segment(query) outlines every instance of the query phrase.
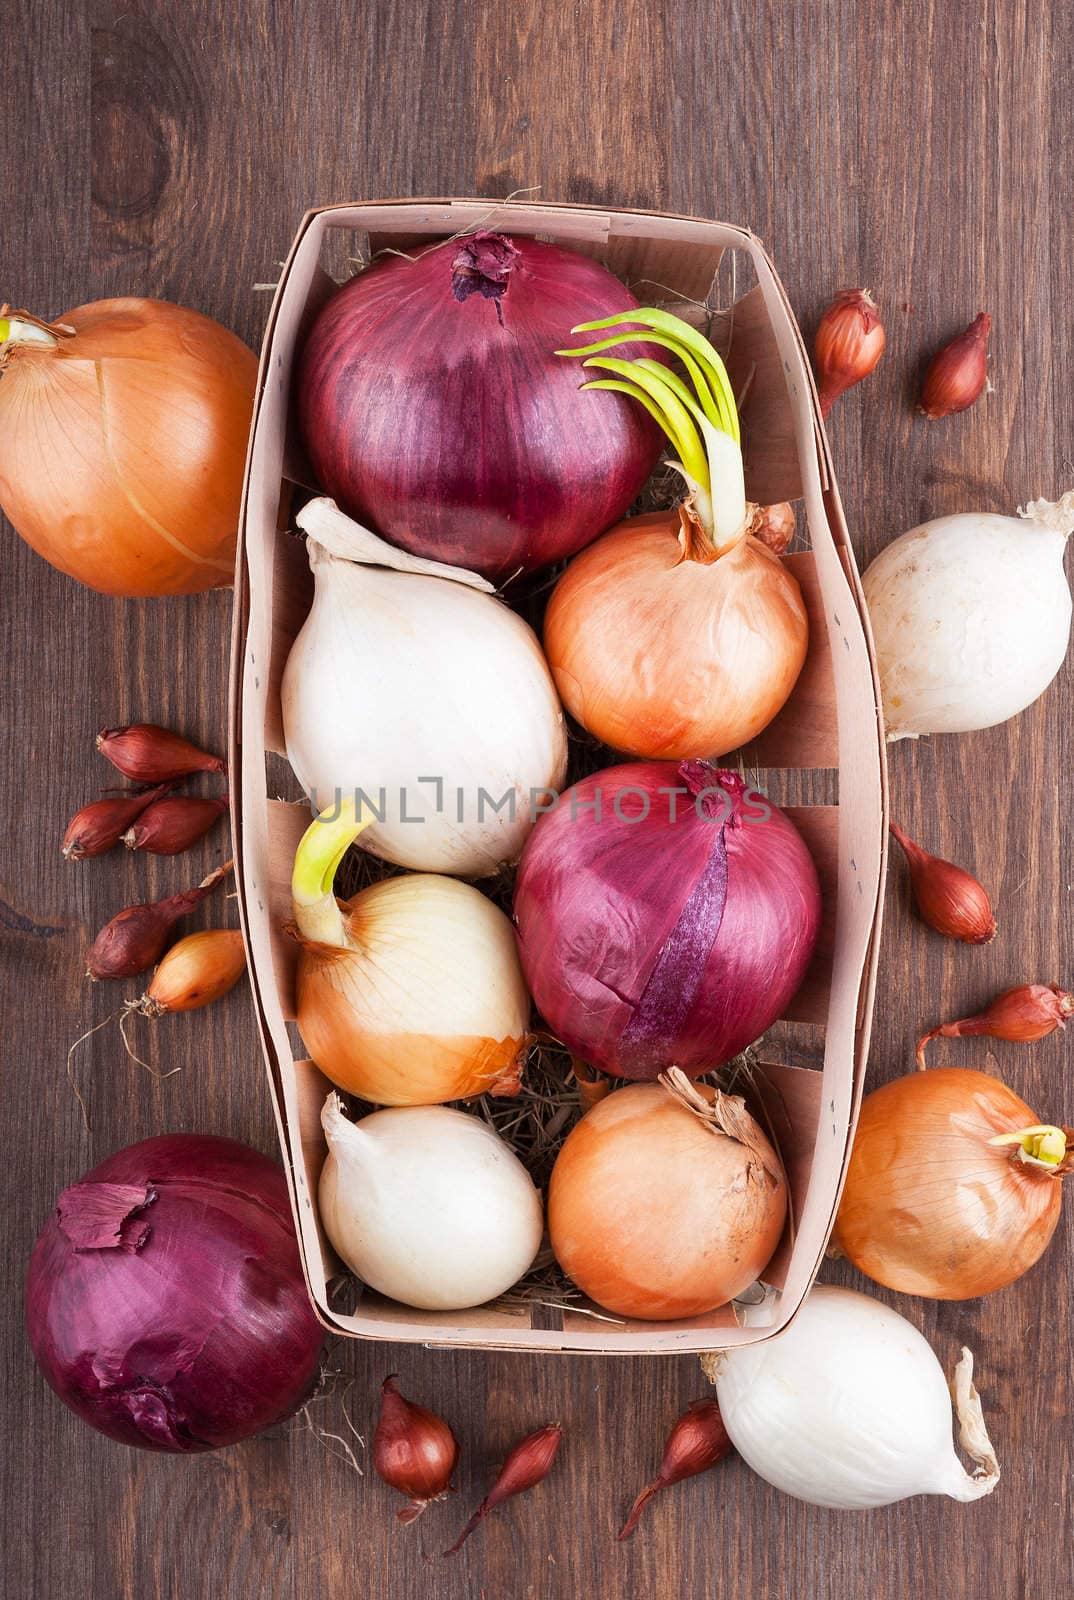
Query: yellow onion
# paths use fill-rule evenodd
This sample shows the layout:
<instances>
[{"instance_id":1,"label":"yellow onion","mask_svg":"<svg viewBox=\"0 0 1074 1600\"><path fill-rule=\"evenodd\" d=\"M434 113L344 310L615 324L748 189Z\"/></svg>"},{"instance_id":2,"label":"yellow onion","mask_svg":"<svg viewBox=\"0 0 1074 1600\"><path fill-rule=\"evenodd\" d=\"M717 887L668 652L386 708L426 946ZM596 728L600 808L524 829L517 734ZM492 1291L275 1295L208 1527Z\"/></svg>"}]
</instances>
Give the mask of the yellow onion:
<instances>
[{"instance_id":1,"label":"yellow onion","mask_svg":"<svg viewBox=\"0 0 1074 1600\"><path fill-rule=\"evenodd\" d=\"M509 919L478 890L457 880L433 874L407 874L372 885L345 903L337 902L331 888L341 857L370 819L349 800L312 823L297 850L292 884L295 930L300 945L296 983L298 1027L314 1061L336 1085L375 1104L391 1106L431 1105L480 1095L517 1093L521 1060L528 1045L530 1004Z\"/></svg>"},{"instance_id":2,"label":"yellow onion","mask_svg":"<svg viewBox=\"0 0 1074 1600\"><path fill-rule=\"evenodd\" d=\"M647 1320L670 1320L706 1314L730 1301L758 1279L777 1247L787 1212L787 1187L779 1157L741 1100L702 1084L692 1084L675 1068L657 1084L632 1085L610 1094L585 1115L567 1137L553 1168L548 1197L548 1225L555 1257L574 1282L598 1304L617 1314Z\"/></svg>"},{"instance_id":3,"label":"yellow onion","mask_svg":"<svg viewBox=\"0 0 1074 1600\"><path fill-rule=\"evenodd\" d=\"M192 593L232 583L244 466L257 371L256 357L235 335L202 314L163 302L124 297L75 308L54 325L0 307L0 505L22 538L56 568L103 593L128 596Z\"/></svg>"},{"instance_id":4,"label":"yellow onion","mask_svg":"<svg viewBox=\"0 0 1074 1600\"><path fill-rule=\"evenodd\" d=\"M1016 1280L1038 1260L1051 1240L1060 1215L1062 1180L1072 1164L1066 1153L1070 1130L1040 1124L1031 1109L1001 1081L972 1069L942 1068L914 1072L876 1088L863 1101L835 1232L838 1245L859 1270L888 1288L937 1299L962 1300L987 1294Z\"/></svg>"},{"instance_id":5,"label":"yellow onion","mask_svg":"<svg viewBox=\"0 0 1074 1600\"><path fill-rule=\"evenodd\" d=\"M199 1009L216 1001L233 988L245 970L246 956L241 931L228 929L207 929L185 936L169 949L157 967L146 993L140 1000L130 1003L130 1009L155 1017L165 1014Z\"/></svg>"},{"instance_id":6,"label":"yellow onion","mask_svg":"<svg viewBox=\"0 0 1074 1600\"><path fill-rule=\"evenodd\" d=\"M556 685L565 707L595 736L616 749L653 759L716 758L746 743L764 729L785 703L805 660L808 629L800 588L777 554L748 535L715 561L691 521L686 539L677 512L662 517L632 519L603 536L573 560L554 590L545 619L544 640Z\"/></svg>"},{"instance_id":7,"label":"yellow onion","mask_svg":"<svg viewBox=\"0 0 1074 1600\"><path fill-rule=\"evenodd\" d=\"M646 310L573 329L619 327L611 337L563 354L588 357L584 365L615 374L582 387L626 392L652 413L675 446L689 493L677 511L625 521L573 559L553 591L545 619L544 644L557 689L566 708L593 734L616 749L652 759L713 758L734 750L756 736L782 708L802 669L808 646L808 622L799 585L775 552L749 532L755 509L746 503L737 413L725 368L715 349L696 330L665 312ZM630 362L597 354L612 345L642 340L660 343L681 359L692 389L669 368L644 357ZM641 324L654 332L622 332L625 322Z\"/></svg>"}]
</instances>

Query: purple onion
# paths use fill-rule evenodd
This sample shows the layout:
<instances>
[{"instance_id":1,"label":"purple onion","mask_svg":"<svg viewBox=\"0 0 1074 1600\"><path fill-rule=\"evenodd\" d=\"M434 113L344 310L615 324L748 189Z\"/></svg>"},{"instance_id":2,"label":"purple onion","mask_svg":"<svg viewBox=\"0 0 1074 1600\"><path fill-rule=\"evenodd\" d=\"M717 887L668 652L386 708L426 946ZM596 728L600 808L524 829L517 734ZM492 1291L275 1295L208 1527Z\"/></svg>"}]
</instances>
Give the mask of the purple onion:
<instances>
[{"instance_id":1,"label":"purple onion","mask_svg":"<svg viewBox=\"0 0 1074 1600\"><path fill-rule=\"evenodd\" d=\"M784 1011L810 963L819 930L821 903L816 870L803 839L788 818L736 774L699 761L627 764L604 770L576 784L536 826L522 854L515 890L514 913L524 973L546 1023L577 1057L617 1077L651 1080L673 1064L692 1077L721 1065L759 1037Z\"/></svg>"},{"instance_id":2,"label":"purple onion","mask_svg":"<svg viewBox=\"0 0 1074 1600\"><path fill-rule=\"evenodd\" d=\"M324 1336L307 1298L284 1175L276 1164L239 1142L211 1136L177 1135L145 1140L111 1156L63 1192L35 1244L28 1273L26 1311L31 1348L48 1383L73 1411L107 1436L127 1444L159 1451L198 1452L235 1443L289 1417L306 1400L318 1376Z\"/></svg>"},{"instance_id":3,"label":"purple onion","mask_svg":"<svg viewBox=\"0 0 1074 1600\"><path fill-rule=\"evenodd\" d=\"M618 520L642 488L660 452L662 437L643 409L617 393L598 406L579 387L586 375L554 352L568 343L574 324L637 308L638 303L621 282L593 259L531 238L478 233L408 257L388 255L350 281L322 309L305 344L296 383L299 422L311 463L321 485L353 516L412 553L503 579L569 557Z\"/></svg>"}]
</instances>

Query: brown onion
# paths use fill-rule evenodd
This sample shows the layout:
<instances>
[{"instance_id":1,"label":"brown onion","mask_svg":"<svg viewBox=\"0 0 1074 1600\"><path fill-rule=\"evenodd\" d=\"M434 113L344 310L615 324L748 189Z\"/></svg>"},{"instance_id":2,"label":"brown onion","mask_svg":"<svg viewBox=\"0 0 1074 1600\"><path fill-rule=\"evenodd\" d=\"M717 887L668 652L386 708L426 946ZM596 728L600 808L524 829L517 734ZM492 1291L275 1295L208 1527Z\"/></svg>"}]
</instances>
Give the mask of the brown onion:
<instances>
[{"instance_id":1,"label":"brown onion","mask_svg":"<svg viewBox=\"0 0 1074 1600\"><path fill-rule=\"evenodd\" d=\"M859 1269L888 1288L937 1299L962 1300L989 1293L1016 1280L1038 1260L1052 1237L1060 1214L1061 1179L1069 1168L1064 1130L1042 1126L1031 1109L1001 1081L979 1072L956 1068L938 1068L906 1075L871 1092L863 1102L835 1232L836 1243Z\"/></svg>"},{"instance_id":2,"label":"brown onion","mask_svg":"<svg viewBox=\"0 0 1074 1600\"><path fill-rule=\"evenodd\" d=\"M545 649L562 702L584 727L613 748L651 759L712 759L737 748L759 734L786 702L806 659L808 617L797 581L770 547L750 535L757 508L746 502L738 415L726 368L713 345L688 323L656 308L644 308L628 318L584 324L573 331L617 329L596 342L560 352L613 377L593 379L585 388L628 393L659 421L679 456L676 465L690 491L675 511L622 522L573 559L557 584L547 609L544 630ZM600 353L650 337L679 357L693 388L647 359L626 360ZM654 330L649 334L624 328L624 322ZM786 529L771 534L779 545Z\"/></svg>"},{"instance_id":3,"label":"brown onion","mask_svg":"<svg viewBox=\"0 0 1074 1600\"><path fill-rule=\"evenodd\" d=\"M257 369L255 355L222 325L192 310L150 299L120 298L80 306L53 326L15 312L0 317L0 504L20 535L52 565L96 590L113 595L140 596L197 592L232 582L241 490Z\"/></svg>"},{"instance_id":4,"label":"brown onion","mask_svg":"<svg viewBox=\"0 0 1074 1600\"><path fill-rule=\"evenodd\" d=\"M570 1132L555 1163L549 1187L548 1222L552 1246L560 1265L587 1295L613 1313L645 1320L667 1320L707 1314L731 1300L759 1278L779 1243L787 1211L787 1186L777 1154L741 1100L689 1081L675 1069L658 1084L632 1085L607 1095Z\"/></svg>"},{"instance_id":5,"label":"brown onion","mask_svg":"<svg viewBox=\"0 0 1074 1600\"><path fill-rule=\"evenodd\" d=\"M375 1104L387 1106L431 1105L481 1095L518 1093L520 1065L529 1043L529 999L510 922L478 889L452 878L426 873L409 873L373 884L346 902L335 899L333 877L345 850L370 822L348 799L313 822L299 843L292 878L294 933L300 945L296 982L298 1026L311 1057L334 1084Z\"/></svg>"},{"instance_id":6,"label":"brown onion","mask_svg":"<svg viewBox=\"0 0 1074 1600\"><path fill-rule=\"evenodd\" d=\"M701 538L685 539L678 511L660 516L632 519L603 536L573 560L555 588L545 617L544 644L556 685L566 709L594 735L612 748L652 759L716 758L741 746L763 730L785 703L805 661L809 627L798 582L771 548L747 535L715 560Z\"/></svg>"}]
</instances>

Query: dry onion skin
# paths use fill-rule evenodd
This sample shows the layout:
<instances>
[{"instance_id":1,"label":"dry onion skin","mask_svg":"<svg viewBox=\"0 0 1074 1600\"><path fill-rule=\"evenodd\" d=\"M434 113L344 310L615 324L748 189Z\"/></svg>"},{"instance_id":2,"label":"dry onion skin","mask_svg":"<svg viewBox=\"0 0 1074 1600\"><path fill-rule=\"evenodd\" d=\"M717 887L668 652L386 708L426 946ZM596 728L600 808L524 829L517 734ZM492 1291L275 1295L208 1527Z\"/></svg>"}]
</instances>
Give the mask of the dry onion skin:
<instances>
[{"instance_id":1,"label":"dry onion skin","mask_svg":"<svg viewBox=\"0 0 1074 1600\"><path fill-rule=\"evenodd\" d=\"M1062 1178L1069 1169L1066 1130L1040 1124L1034 1112L1001 1081L978 1072L955 1067L914 1072L872 1091L863 1101L835 1231L835 1241L857 1268L887 1288L936 1299L961 1300L988 1294L1017 1280L1040 1258L1052 1237L1060 1214Z\"/></svg>"},{"instance_id":2,"label":"dry onion skin","mask_svg":"<svg viewBox=\"0 0 1074 1600\"><path fill-rule=\"evenodd\" d=\"M585 367L614 374L582 386L630 394L656 418L675 447L689 492L680 507L660 518L632 519L614 528L573 559L554 589L544 624L545 648L560 697L583 726L612 748L651 759L715 758L740 747L762 731L784 705L805 662L809 627L799 585L777 554L749 533L756 509L746 502L735 400L721 358L705 338L682 320L649 308L635 314L582 325L573 332L619 325L611 336L567 354L587 357ZM648 358L626 361L598 354L611 346L643 339L661 344L683 361L693 392L673 372ZM622 323L638 323L653 332L622 332Z\"/></svg>"},{"instance_id":3,"label":"dry onion skin","mask_svg":"<svg viewBox=\"0 0 1074 1600\"><path fill-rule=\"evenodd\" d=\"M0 505L22 538L53 566L99 592L122 597L196 593L232 583L241 491L257 371L256 357L234 334L200 313L160 301L124 297L80 306L51 326L20 313L0 314Z\"/></svg>"},{"instance_id":4,"label":"dry onion skin","mask_svg":"<svg viewBox=\"0 0 1074 1600\"><path fill-rule=\"evenodd\" d=\"M530 1268L541 1244L543 1221L541 1195L514 1152L481 1117L440 1105L388 1108L350 1123L334 1092L324 1104L321 1120L329 1150L319 1180L319 1210L324 1229L341 1260L368 1286L405 1305L428 1310L457 1310L484 1303L506 1292Z\"/></svg>"},{"instance_id":5,"label":"dry onion skin","mask_svg":"<svg viewBox=\"0 0 1074 1600\"><path fill-rule=\"evenodd\" d=\"M372 819L348 800L311 824L297 849L292 884L295 933L300 945L296 982L298 1027L313 1059L334 1084L374 1104L393 1106L431 1105L480 1095L517 1093L521 1060L528 1046L530 1004L509 919L477 889L454 879L431 874L406 874L377 883L346 902L337 902L331 886L342 855Z\"/></svg>"},{"instance_id":6,"label":"dry onion skin","mask_svg":"<svg viewBox=\"0 0 1074 1600\"><path fill-rule=\"evenodd\" d=\"M470 877L488 876L517 859L536 818L535 801L563 784L566 767L566 731L563 713L538 639L522 618L494 596L487 579L398 551L341 512L331 501L319 497L298 513L315 581L313 606L290 651L282 680L281 698L288 759L318 813L340 796L365 795L380 813L362 837L361 848L411 869Z\"/></svg>"},{"instance_id":7,"label":"dry onion skin","mask_svg":"<svg viewBox=\"0 0 1074 1600\"><path fill-rule=\"evenodd\" d=\"M787 1209L787 1186L778 1155L742 1102L702 1084L692 1085L675 1069L660 1084L630 1085L605 1097L578 1122L565 1141L552 1172L548 1198L548 1226L556 1259L578 1287L599 1305L616 1314L653 1322L706 1315L738 1296L761 1276L782 1235Z\"/></svg>"},{"instance_id":8,"label":"dry onion skin","mask_svg":"<svg viewBox=\"0 0 1074 1600\"><path fill-rule=\"evenodd\" d=\"M1066 543L1074 527L1074 490L1054 502L1035 500L1014 517L980 513L953 514L927 522L894 539L874 560L861 578L875 643L888 740L971 731L997 725L1026 709L1045 691L1066 659L1071 623L1071 596L1063 565Z\"/></svg>"}]
</instances>

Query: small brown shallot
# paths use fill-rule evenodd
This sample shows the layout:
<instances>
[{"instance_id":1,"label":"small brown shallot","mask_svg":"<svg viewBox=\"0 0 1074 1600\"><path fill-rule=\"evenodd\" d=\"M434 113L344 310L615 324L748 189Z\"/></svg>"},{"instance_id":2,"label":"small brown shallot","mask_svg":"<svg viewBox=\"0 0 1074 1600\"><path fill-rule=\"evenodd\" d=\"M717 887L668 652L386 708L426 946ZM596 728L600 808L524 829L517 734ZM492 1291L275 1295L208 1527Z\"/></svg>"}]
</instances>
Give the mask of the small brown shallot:
<instances>
[{"instance_id":1,"label":"small brown shallot","mask_svg":"<svg viewBox=\"0 0 1074 1600\"><path fill-rule=\"evenodd\" d=\"M492 1488L473 1515L454 1544L444 1552L444 1556L455 1554L489 1512L508 1498L533 1488L545 1478L551 1469L562 1442L563 1426L554 1422L523 1438L509 1453Z\"/></svg>"},{"instance_id":2,"label":"small brown shallot","mask_svg":"<svg viewBox=\"0 0 1074 1600\"><path fill-rule=\"evenodd\" d=\"M824 313L817 330L814 349L821 414L826 419L837 398L872 372L883 354L886 338L876 303L866 289L848 289L837 295Z\"/></svg>"},{"instance_id":3,"label":"small brown shallot","mask_svg":"<svg viewBox=\"0 0 1074 1600\"><path fill-rule=\"evenodd\" d=\"M996 924L988 894L981 884L969 873L952 863L929 854L894 823L890 823L890 830L904 852L909 867L915 904L922 919L937 932L964 942L979 944L988 942L995 936Z\"/></svg>"},{"instance_id":4,"label":"small brown shallot","mask_svg":"<svg viewBox=\"0 0 1074 1600\"><path fill-rule=\"evenodd\" d=\"M212 1003L230 991L241 977L247 963L241 931L229 929L208 929L185 936L168 950L161 961L146 992L140 999L128 1002L126 1009L151 1017L199 1009Z\"/></svg>"},{"instance_id":5,"label":"small brown shallot","mask_svg":"<svg viewBox=\"0 0 1074 1600\"><path fill-rule=\"evenodd\" d=\"M111 919L98 933L87 955L87 976L94 980L129 977L144 971L159 959L173 924L186 915L221 882L234 865L229 861L208 875L197 887L156 902L128 907Z\"/></svg>"},{"instance_id":6,"label":"small brown shallot","mask_svg":"<svg viewBox=\"0 0 1074 1600\"><path fill-rule=\"evenodd\" d=\"M707 1470L730 1453L732 1446L715 1400L702 1399L693 1402L675 1423L667 1439L663 1457L656 1475L638 1494L618 1538L622 1542L632 1535L647 1504L660 1490Z\"/></svg>"},{"instance_id":7,"label":"small brown shallot","mask_svg":"<svg viewBox=\"0 0 1074 1600\"><path fill-rule=\"evenodd\" d=\"M123 842L131 851L143 850L156 855L175 855L183 852L207 834L228 807L229 802L227 796L209 798L197 796L170 796L154 801L123 835Z\"/></svg>"},{"instance_id":8,"label":"small brown shallot","mask_svg":"<svg viewBox=\"0 0 1074 1600\"><path fill-rule=\"evenodd\" d=\"M925 1046L936 1037L988 1036L1008 1041L1029 1042L1040 1039L1065 1026L1066 1020L1074 1011L1074 995L1055 985L1030 984L1012 988L1000 994L980 1013L934 1027L919 1040L916 1055L918 1068L925 1071Z\"/></svg>"},{"instance_id":9,"label":"small brown shallot","mask_svg":"<svg viewBox=\"0 0 1074 1600\"><path fill-rule=\"evenodd\" d=\"M76 861L105 854L115 846L133 822L147 809L167 793L171 785L166 783L134 793L105 797L84 806L70 818L62 843L62 853L65 859Z\"/></svg>"},{"instance_id":10,"label":"small brown shallot","mask_svg":"<svg viewBox=\"0 0 1074 1600\"><path fill-rule=\"evenodd\" d=\"M930 363L924 376L919 409L924 416L935 419L962 412L973 406L987 386L988 345L992 319L982 311L966 329L943 346Z\"/></svg>"},{"instance_id":11,"label":"small brown shallot","mask_svg":"<svg viewBox=\"0 0 1074 1600\"><path fill-rule=\"evenodd\" d=\"M452 1492L451 1477L458 1459L458 1446L450 1426L437 1414L405 1398L399 1390L393 1374L383 1381L381 1408L373 1440L373 1466L385 1483L408 1497L408 1504L395 1512L399 1521L407 1525L417 1519L430 1502Z\"/></svg>"},{"instance_id":12,"label":"small brown shallot","mask_svg":"<svg viewBox=\"0 0 1074 1600\"><path fill-rule=\"evenodd\" d=\"M227 769L222 758L205 752L171 730L152 724L136 724L122 727L101 729L96 738L97 749L123 774L134 781L154 783L177 779L200 771L223 772Z\"/></svg>"}]
</instances>

